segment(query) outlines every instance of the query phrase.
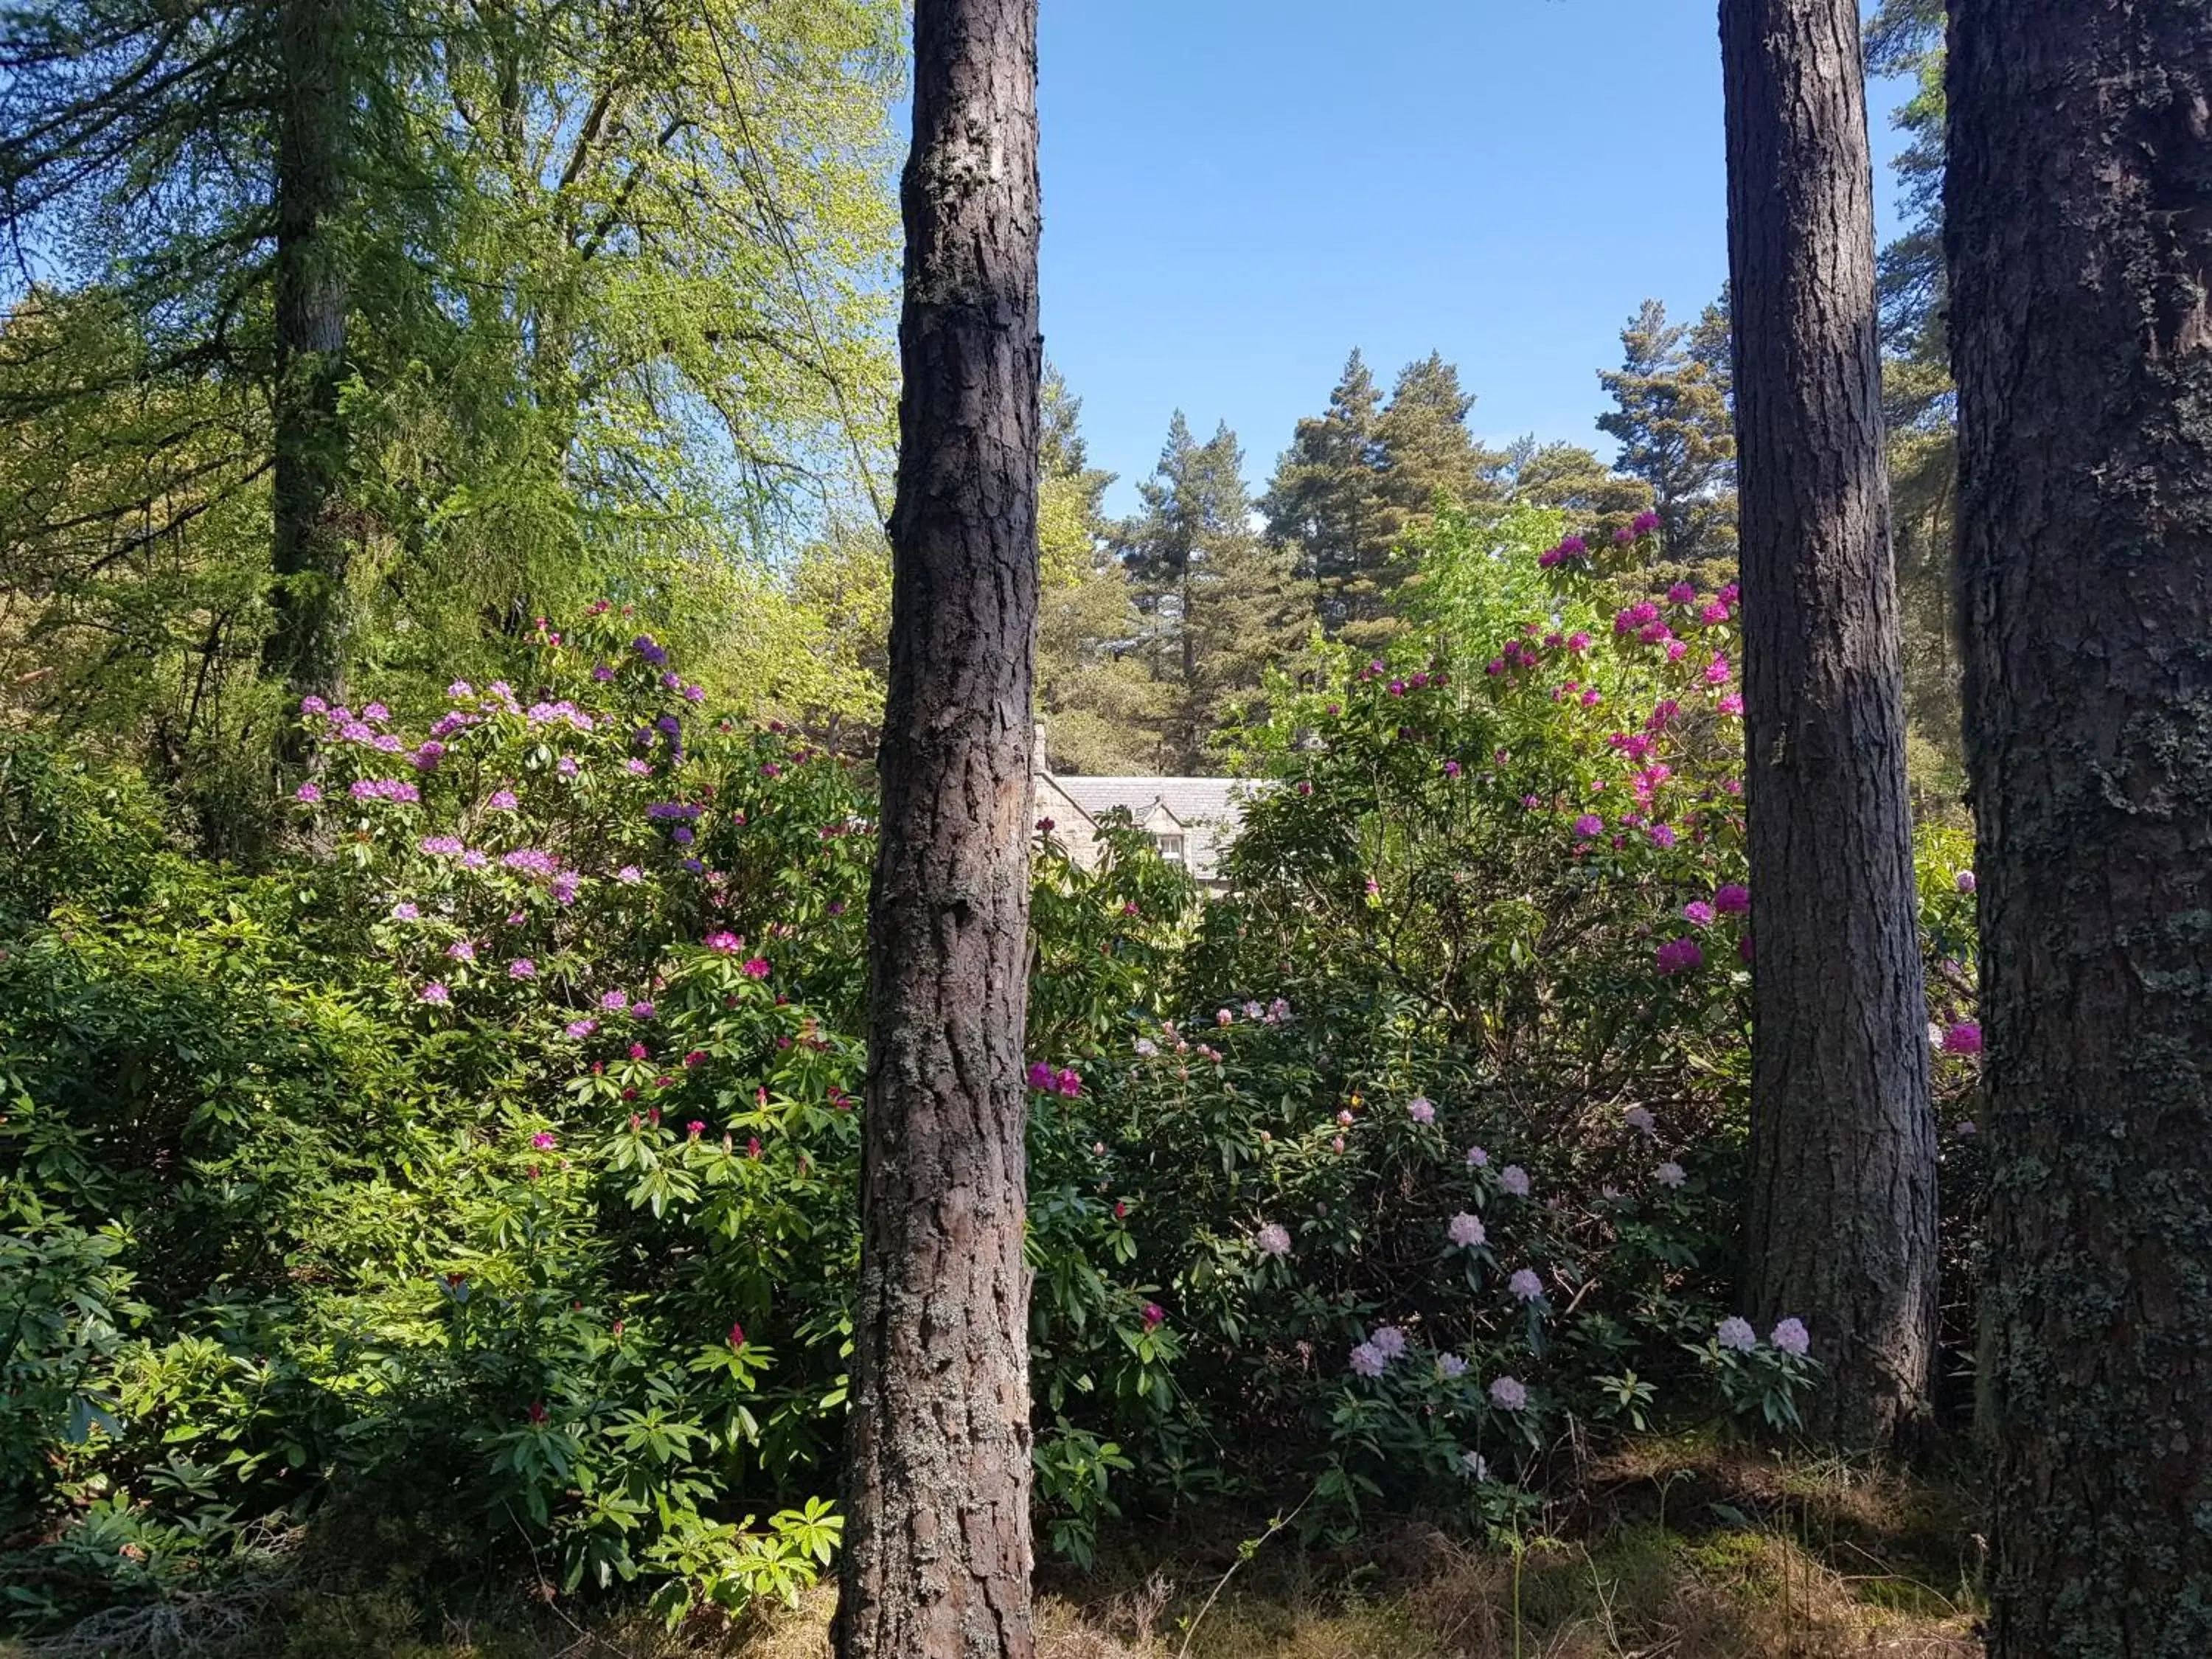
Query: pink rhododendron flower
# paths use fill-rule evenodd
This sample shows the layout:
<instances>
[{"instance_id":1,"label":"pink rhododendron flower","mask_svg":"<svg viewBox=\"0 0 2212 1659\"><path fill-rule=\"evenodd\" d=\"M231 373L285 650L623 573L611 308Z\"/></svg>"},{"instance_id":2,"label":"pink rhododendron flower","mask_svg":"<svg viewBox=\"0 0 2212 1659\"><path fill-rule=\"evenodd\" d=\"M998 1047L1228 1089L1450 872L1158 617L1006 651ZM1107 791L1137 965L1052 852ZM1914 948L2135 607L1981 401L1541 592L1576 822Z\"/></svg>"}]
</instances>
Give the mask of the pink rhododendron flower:
<instances>
[{"instance_id":1,"label":"pink rhododendron flower","mask_svg":"<svg viewBox=\"0 0 2212 1659\"><path fill-rule=\"evenodd\" d=\"M531 1139L531 1145L535 1150L544 1151L553 1149L556 1144L556 1139L552 1133L542 1130L533 1134Z\"/></svg>"},{"instance_id":2,"label":"pink rhododendron flower","mask_svg":"<svg viewBox=\"0 0 2212 1659\"><path fill-rule=\"evenodd\" d=\"M1695 969L1704 964L1703 949L1692 939L1677 939L1663 942L1656 951L1656 963L1658 973L1663 975L1672 975Z\"/></svg>"},{"instance_id":3,"label":"pink rhododendron flower","mask_svg":"<svg viewBox=\"0 0 2212 1659\"><path fill-rule=\"evenodd\" d=\"M1750 908L1750 896L1747 889L1740 884L1726 884L1717 889L1714 896L1714 907L1722 913L1740 915L1747 913Z\"/></svg>"},{"instance_id":4,"label":"pink rhododendron flower","mask_svg":"<svg viewBox=\"0 0 2212 1659\"><path fill-rule=\"evenodd\" d=\"M417 994L419 1000L428 1004L443 1006L450 1003L450 994L448 988L441 982L433 981L422 986Z\"/></svg>"},{"instance_id":5,"label":"pink rhododendron flower","mask_svg":"<svg viewBox=\"0 0 2212 1659\"><path fill-rule=\"evenodd\" d=\"M1417 1123L1426 1125L1433 1122L1435 1118L1435 1109L1432 1103L1425 1097L1416 1097L1407 1106L1409 1116Z\"/></svg>"},{"instance_id":6,"label":"pink rhododendron flower","mask_svg":"<svg viewBox=\"0 0 2212 1659\"><path fill-rule=\"evenodd\" d=\"M1700 927L1708 927L1715 921L1717 914L1714 905L1700 899L1684 904L1680 913L1684 919Z\"/></svg>"},{"instance_id":7,"label":"pink rhododendron flower","mask_svg":"<svg viewBox=\"0 0 2212 1659\"><path fill-rule=\"evenodd\" d=\"M769 975L770 966L765 958L757 956L748 958L742 965L742 971L748 976L757 980L764 979Z\"/></svg>"}]
</instances>

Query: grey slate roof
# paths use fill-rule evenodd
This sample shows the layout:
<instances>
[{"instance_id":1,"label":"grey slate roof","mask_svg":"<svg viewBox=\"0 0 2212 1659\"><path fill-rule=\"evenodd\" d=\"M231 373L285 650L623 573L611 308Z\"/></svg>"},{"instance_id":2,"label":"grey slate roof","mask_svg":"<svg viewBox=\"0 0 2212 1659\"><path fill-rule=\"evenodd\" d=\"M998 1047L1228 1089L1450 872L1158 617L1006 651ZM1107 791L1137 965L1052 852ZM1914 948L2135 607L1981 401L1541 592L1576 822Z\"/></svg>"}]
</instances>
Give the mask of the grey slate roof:
<instances>
[{"instance_id":1,"label":"grey slate roof","mask_svg":"<svg viewBox=\"0 0 2212 1659\"><path fill-rule=\"evenodd\" d=\"M1212 876L1220 854L1242 824L1242 804L1255 787L1250 780L1216 777L1073 775L1050 774L1052 783L1092 818L1115 807L1126 807L1141 825L1156 804L1163 805L1188 831L1192 866L1203 876Z\"/></svg>"}]
</instances>

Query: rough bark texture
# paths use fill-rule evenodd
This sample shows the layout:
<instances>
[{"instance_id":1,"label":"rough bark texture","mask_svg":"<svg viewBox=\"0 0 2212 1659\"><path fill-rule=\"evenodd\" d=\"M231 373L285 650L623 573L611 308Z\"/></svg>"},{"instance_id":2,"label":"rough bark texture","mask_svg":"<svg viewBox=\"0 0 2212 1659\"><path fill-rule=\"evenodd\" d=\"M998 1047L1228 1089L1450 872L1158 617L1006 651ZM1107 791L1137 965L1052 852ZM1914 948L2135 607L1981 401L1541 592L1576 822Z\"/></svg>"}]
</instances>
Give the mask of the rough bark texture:
<instances>
[{"instance_id":1,"label":"rough bark texture","mask_svg":"<svg viewBox=\"0 0 2212 1659\"><path fill-rule=\"evenodd\" d=\"M264 647L264 667L295 691L336 697L343 693L343 592L349 545L338 514L344 455L337 401L344 369L349 293L337 221L344 191L343 151L349 119L345 56L353 45L346 0L282 0L275 13L280 76L276 94L274 451L272 473L275 627Z\"/></svg>"},{"instance_id":2,"label":"rough bark texture","mask_svg":"<svg viewBox=\"0 0 2212 1659\"><path fill-rule=\"evenodd\" d=\"M1037 596L1036 489L1042 344L1038 330L1035 0L920 0L915 8L915 138L902 189L907 234L899 475L890 530L894 568L890 677L880 759L883 806L872 910L871 1060L863 1166L864 1239L849 1441L848 1533L836 1643L841 1659L925 1659L1030 1655L1030 1438L1026 1318L1024 1031L1031 791L1031 656Z\"/></svg>"},{"instance_id":3,"label":"rough bark texture","mask_svg":"<svg viewBox=\"0 0 2212 1659\"><path fill-rule=\"evenodd\" d=\"M1970 754L1978 825L1991 1230L1982 1387L1995 1448L1993 1653L2002 1659L2197 1659L2212 1652L2212 6L2201 0L1951 0L1949 230L1954 363L1960 396L1961 517Z\"/></svg>"},{"instance_id":4,"label":"rough bark texture","mask_svg":"<svg viewBox=\"0 0 2212 1659\"><path fill-rule=\"evenodd\" d=\"M1747 1302L1763 1328L1785 1314L1803 1318L1829 1376L1806 1410L1812 1431L1844 1447L1884 1449L1924 1419L1936 1304L1936 1149L1905 768L1905 732L1881 402L1871 177L1856 0L1723 0L1747 719L1754 1021Z\"/></svg>"}]
</instances>

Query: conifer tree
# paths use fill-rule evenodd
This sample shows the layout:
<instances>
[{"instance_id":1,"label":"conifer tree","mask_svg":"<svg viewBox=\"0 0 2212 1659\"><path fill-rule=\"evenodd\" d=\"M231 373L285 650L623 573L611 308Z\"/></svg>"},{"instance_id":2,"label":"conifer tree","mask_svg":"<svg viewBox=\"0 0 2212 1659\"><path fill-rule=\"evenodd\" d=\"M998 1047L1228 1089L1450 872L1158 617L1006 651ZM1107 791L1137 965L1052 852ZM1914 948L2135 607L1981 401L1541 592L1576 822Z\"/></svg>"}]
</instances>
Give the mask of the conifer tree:
<instances>
[{"instance_id":1,"label":"conifer tree","mask_svg":"<svg viewBox=\"0 0 2212 1659\"><path fill-rule=\"evenodd\" d=\"M1041 599L1037 659L1037 700L1051 769L1069 773L1139 774L1158 767L1165 688L1152 678L1138 648L1143 627L1130 574L1108 544L1108 527L1100 501L1113 476L1090 465L1079 425L1080 404L1057 371L1048 365L1043 385L1040 489Z\"/></svg>"},{"instance_id":2,"label":"conifer tree","mask_svg":"<svg viewBox=\"0 0 2212 1659\"><path fill-rule=\"evenodd\" d=\"M869 1061L862 1154L862 1239L845 1478L848 1514L834 1644L840 1659L1030 1659L1031 1542L1024 1057L1032 786L1032 660L1036 615L1040 378L1036 0L919 0L915 9L914 137L902 193L908 235L900 336L903 376L896 505L888 526L894 561L890 674L880 757L882 801L870 906Z\"/></svg>"},{"instance_id":3,"label":"conifer tree","mask_svg":"<svg viewBox=\"0 0 2212 1659\"><path fill-rule=\"evenodd\" d=\"M1804 1318L1829 1375L1806 1420L1816 1435L1850 1449L1887 1449L1926 1424L1936 1307L1936 1164L1881 410L1872 182L1856 0L1722 0L1737 424L1742 454L1742 567L1748 841L1755 956L1746 1288L1755 1318Z\"/></svg>"},{"instance_id":4,"label":"conifer tree","mask_svg":"<svg viewBox=\"0 0 2212 1659\"><path fill-rule=\"evenodd\" d=\"M1982 962L1983 1100L1990 1195L1979 1388L1992 1446L1990 1659L2180 1659L2212 1650L2212 750L2207 643L2212 641L2212 325L2208 325L2207 121L2212 105L2212 9L2197 0L1951 0L1945 229L1960 422L1960 551Z\"/></svg>"},{"instance_id":5,"label":"conifer tree","mask_svg":"<svg viewBox=\"0 0 2212 1659\"><path fill-rule=\"evenodd\" d=\"M1544 445L1528 434L1483 458L1485 491L1501 507L1528 507L1554 508L1565 514L1571 529L1596 544L1607 543L1653 507L1651 489L1642 478L1613 470L1590 448L1559 441Z\"/></svg>"},{"instance_id":6,"label":"conifer tree","mask_svg":"<svg viewBox=\"0 0 2212 1659\"><path fill-rule=\"evenodd\" d=\"M1289 553L1295 578L1310 587L1314 617L1332 636L1346 621L1346 585L1388 563L1397 526L1382 481L1378 433L1382 397L1359 350L1353 349L1322 416L1301 418L1260 505L1270 543Z\"/></svg>"},{"instance_id":7,"label":"conifer tree","mask_svg":"<svg viewBox=\"0 0 2212 1659\"><path fill-rule=\"evenodd\" d=\"M1623 366L1598 376L1616 408L1598 418L1597 426L1620 443L1620 470L1644 480L1652 490L1664 557L1670 565L1694 571L1700 581L1729 580L1735 555L1734 466L1735 447L1724 357L1715 360L1715 324L1711 313L1699 327L1671 323L1661 301L1648 299L1622 331Z\"/></svg>"},{"instance_id":8,"label":"conifer tree","mask_svg":"<svg viewBox=\"0 0 2212 1659\"><path fill-rule=\"evenodd\" d=\"M1196 442L1181 410L1177 410L1154 476L1139 483L1140 511L1117 528L1115 543L1133 580L1143 619L1143 652L1164 691L1160 752L1163 770L1200 773L1208 768L1211 740L1233 701L1260 685L1266 665L1297 639L1301 607L1285 556L1255 533L1237 438L1224 423L1205 444Z\"/></svg>"}]
</instances>

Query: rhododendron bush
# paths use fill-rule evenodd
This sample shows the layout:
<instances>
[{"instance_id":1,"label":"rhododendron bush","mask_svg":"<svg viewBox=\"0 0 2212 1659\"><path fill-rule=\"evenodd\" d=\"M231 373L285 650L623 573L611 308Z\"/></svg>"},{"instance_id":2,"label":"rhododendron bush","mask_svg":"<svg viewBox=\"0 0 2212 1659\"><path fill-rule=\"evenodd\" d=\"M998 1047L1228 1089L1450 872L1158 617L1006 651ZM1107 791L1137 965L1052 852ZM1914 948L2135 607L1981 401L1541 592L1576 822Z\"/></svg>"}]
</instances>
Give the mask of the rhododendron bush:
<instances>
[{"instance_id":1,"label":"rhododendron bush","mask_svg":"<svg viewBox=\"0 0 2212 1659\"><path fill-rule=\"evenodd\" d=\"M0 1127L9 1347L0 1469L11 1522L44 1539L11 1582L19 1619L58 1620L88 1574L130 1595L252 1569L278 1511L406 1529L436 1559L529 1559L562 1592L639 1583L667 1615L795 1590L831 1556L853 1279L872 805L864 773L792 732L713 712L661 645L604 606L541 624L504 681L452 684L434 708L305 707L310 779L283 803L295 851L252 878L179 859L125 784L45 751L14 751L1 803L28 863L0 963L9 1103ZM1380 659L1329 661L1238 736L1255 784L1228 896L1206 904L1127 823L1103 825L1106 862L1079 871L1042 823L1032 913L1030 1241L1038 1516L1053 1548L1085 1561L1112 1516L1223 1498L1297 1502L1310 1525L1348 1530L1371 1504L1416 1501L1504 1521L1574 1434L1722 1416L1784 1425L1819 1373L1818 1327L1749 1328L1729 1302L1749 958L1732 593L1619 594L1641 544L1601 550L1522 534L1500 549L1512 579ZM1923 870L1940 1066L1960 1098L1974 1075L1969 875L1942 842Z\"/></svg>"}]
</instances>

